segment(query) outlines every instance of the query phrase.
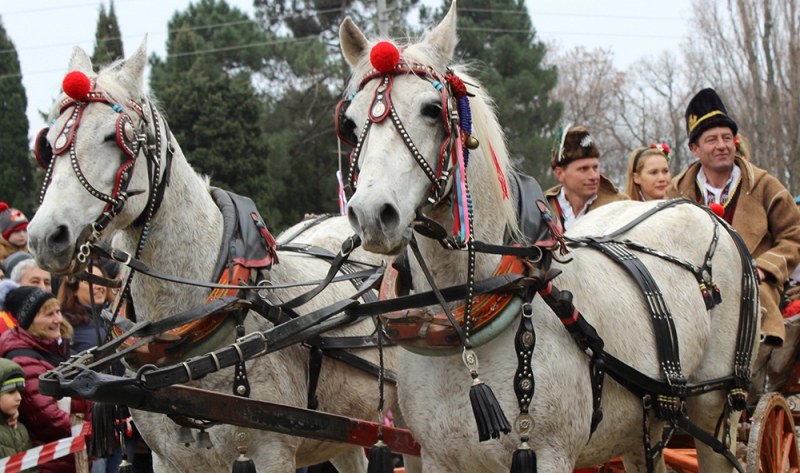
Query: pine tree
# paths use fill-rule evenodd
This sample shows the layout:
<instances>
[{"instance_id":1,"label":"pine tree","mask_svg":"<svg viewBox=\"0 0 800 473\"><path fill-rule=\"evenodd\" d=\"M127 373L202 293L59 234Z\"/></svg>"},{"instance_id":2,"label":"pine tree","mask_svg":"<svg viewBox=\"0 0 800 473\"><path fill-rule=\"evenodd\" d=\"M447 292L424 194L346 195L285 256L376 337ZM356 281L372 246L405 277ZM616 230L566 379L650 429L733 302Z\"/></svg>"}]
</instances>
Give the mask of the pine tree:
<instances>
[{"instance_id":1,"label":"pine tree","mask_svg":"<svg viewBox=\"0 0 800 473\"><path fill-rule=\"evenodd\" d=\"M182 150L195 170L210 177L211 184L252 198L273 230L281 221L280 207L272 199L268 170L271 161L261 128L265 119L265 105L253 85L253 73L263 63L265 37L253 20L239 10L231 7L224 1L202 0L178 12L170 20L166 60L153 59L150 82L151 90L158 100Z\"/></svg>"},{"instance_id":2,"label":"pine tree","mask_svg":"<svg viewBox=\"0 0 800 473\"><path fill-rule=\"evenodd\" d=\"M110 4L108 13L106 14L105 7L101 4L95 36L95 45L94 52L91 59L96 68L109 63L117 59L124 57L124 52L120 29L118 23L114 8L114 4L112 0Z\"/></svg>"},{"instance_id":3,"label":"pine tree","mask_svg":"<svg viewBox=\"0 0 800 473\"><path fill-rule=\"evenodd\" d=\"M27 137L29 124L26 114L27 100L23 85L19 60L14 44L8 36L0 18L0 162L0 199L30 215L33 209L38 190L33 181L33 165Z\"/></svg>"},{"instance_id":4,"label":"pine tree","mask_svg":"<svg viewBox=\"0 0 800 473\"><path fill-rule=\"evenodd\" d=\"M523 0L472 0L468 5L458 4L458 28L459 42L455 53L460 56L456 61L476 63L476 75L496 103L499 120L505 131L512 159L518 167L537 178L544 184L553 180L549 175L552 138L563 109L562 103L550 101L549 94L557 84L558 76L555 66L547 66L542 62L548 49L537 37ZM442 18L450 5L450 0L443 0L443 6L435 14L435 18Z\"/></svg>"}]
</instances>

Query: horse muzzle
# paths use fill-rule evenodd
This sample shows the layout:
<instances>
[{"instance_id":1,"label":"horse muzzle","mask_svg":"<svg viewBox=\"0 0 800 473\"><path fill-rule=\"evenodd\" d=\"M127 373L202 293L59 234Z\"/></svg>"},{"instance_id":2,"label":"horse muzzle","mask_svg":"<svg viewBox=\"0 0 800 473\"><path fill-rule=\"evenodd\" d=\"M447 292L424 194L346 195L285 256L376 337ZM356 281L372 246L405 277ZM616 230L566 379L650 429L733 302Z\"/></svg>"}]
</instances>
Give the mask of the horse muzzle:
<instances>
[{"instance_id":1,"label":"horse muzzle","mask_svg":"<svg viewBox=\"0 0 800 473\"><path fill-rule=\"evenodd\" d=\"M407 225L402 225L399 210L389 202L374 206L361 206L355 196L348 206L348 219L352 227L358 234L362 241L362 247L369 252L390 255L399 254L408 242L410 237Z\"/></svg>"},{"instance_id":2,"label":"horse muzzle","mask_svg":"<svg viewBox=\"0 0 800 473\"><path fill-rule=\"evenodd\" d=\"M29 225L29 247L38 264L41 268L59 275L67 275L78 271L80 267L76 258L77 241L75 233L65 224L43 225L34 217Z\"/></svg>"}]
</instances>

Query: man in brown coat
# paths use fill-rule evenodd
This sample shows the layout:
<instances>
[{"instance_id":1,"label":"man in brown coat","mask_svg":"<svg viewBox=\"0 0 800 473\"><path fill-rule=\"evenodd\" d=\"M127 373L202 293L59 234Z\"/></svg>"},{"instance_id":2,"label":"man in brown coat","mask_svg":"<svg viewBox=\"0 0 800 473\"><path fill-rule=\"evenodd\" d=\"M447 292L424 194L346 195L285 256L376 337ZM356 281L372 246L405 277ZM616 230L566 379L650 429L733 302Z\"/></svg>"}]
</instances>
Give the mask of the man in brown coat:
<instances>
[{"instance_id":1,"label":"man in brown coat","mask_svg":"<svg viewBox=\"0 0 800 473\"><path fill-rule=\"evenodd\" d=\"M590 133L583 126L567 126L560 140L556 143L551 161L551 167L560 184L544 192L549 204L561 222L566 231L577 218L594 209L611 202L628 199L608 179L599 172L599 160L600 152Z\"/></svg>"},{"instance_id":2,"label":"man in brown coat","mask_svg":"<svg viewBox=\"0 0 800 473\"><path fill-rule=\"evenodd\" d=\"M666 193L668 197L684 197L716 209L728 223L732 225L742 237L755 260L761 283L759 288L762 311L762 339L765 344L776 347L781 346L786 335L779 306L780 292L789 275L800 262L800 215L792 196L778 180L736 153L737 124L728 114L723 102L713 89L703 89L691 100L686 112L687 129L690 150L698 159L672 181Z\"/></svg>"}]
</instances>

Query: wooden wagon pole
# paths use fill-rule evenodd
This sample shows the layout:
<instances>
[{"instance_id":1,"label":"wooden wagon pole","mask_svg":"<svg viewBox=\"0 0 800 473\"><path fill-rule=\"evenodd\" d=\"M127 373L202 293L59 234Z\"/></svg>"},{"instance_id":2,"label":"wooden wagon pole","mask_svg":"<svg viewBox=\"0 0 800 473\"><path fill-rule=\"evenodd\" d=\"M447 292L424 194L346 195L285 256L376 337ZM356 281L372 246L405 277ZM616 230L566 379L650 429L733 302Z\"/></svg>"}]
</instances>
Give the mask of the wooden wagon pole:
<instances>
[{"instance_id":1,"label":"wooden wagon pole","mask_svg":"<svg viewBox=\"0 0 800 473\"><path fill-rule=\"evenodd\" d=\"M259 400L235 396L182 385L175 385L155 390L149 390L137 385L135 379L118 377L91 371L83 371L70 381L50 377L46 374L40 378L41 393L55 397L77 396L99 402L114 403L145 411L208 420L242 427L269 431L318 440L340 442L369 448L376 444L379 424L338 415ZM393 452L420 456L420 447L409 430L383 426L383 439Z\"/></svg>"}]
</instances>

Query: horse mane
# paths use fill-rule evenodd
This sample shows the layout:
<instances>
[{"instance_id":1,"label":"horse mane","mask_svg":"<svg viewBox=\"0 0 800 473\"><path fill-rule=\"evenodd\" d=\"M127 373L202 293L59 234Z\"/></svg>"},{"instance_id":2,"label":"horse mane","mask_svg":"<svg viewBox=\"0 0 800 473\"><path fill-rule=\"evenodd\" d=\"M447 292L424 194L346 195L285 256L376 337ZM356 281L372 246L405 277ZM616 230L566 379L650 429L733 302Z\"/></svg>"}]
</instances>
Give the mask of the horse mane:
<instances>
[{"instance_id":1,"label":"horse mane","mask_svg":"<svg viewBox=\"0 0 800 473\"><path fill-rule=\"evenodd\" d=\"M467 64L447 65L451 60L442 56L424 42L417 43L396 43L401 52L401 61L420 64L430 67L443 77L449 68L466 83L468 92L473 95L470 100L473 128L473 134L480 142L478 149L472 151L467 172L473 201L477 207L479 200L488 199L493 209L500 209L499 215L508 235L515 241L522 241L516 207L511 195L504 197L502 186L497 175L490 148L493 149L499 166L507 184L516 171L509 157L505 134L498 120L494 101L489 95L478 79L470 73L471 67ZM348 96L358 91L361 80L372 70L368 54L364 54L354 68L347 89Z\"/></svg>"}]
</instances>

